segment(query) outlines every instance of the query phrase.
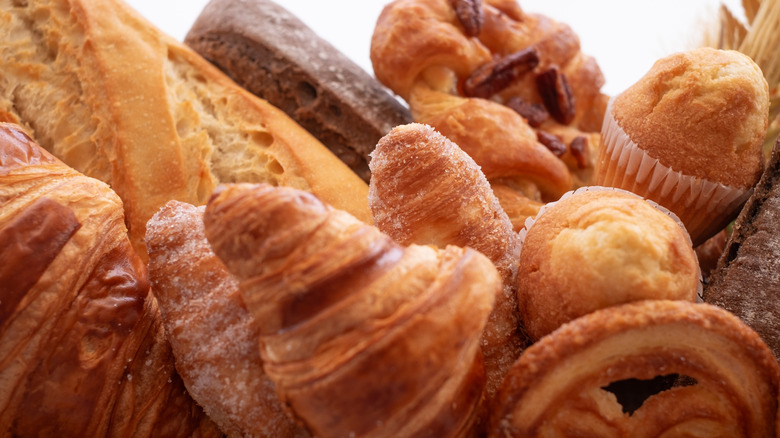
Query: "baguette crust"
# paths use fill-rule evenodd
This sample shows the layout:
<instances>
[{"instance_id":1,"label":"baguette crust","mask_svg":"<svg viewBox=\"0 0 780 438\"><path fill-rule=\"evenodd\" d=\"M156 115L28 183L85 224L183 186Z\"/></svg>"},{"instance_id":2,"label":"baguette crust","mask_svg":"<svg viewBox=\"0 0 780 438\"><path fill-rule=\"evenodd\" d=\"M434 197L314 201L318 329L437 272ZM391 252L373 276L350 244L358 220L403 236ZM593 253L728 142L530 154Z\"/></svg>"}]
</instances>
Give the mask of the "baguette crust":
<instances>
[{"instance_id":1,"label":"baguette crust","mask_svg":"<svg viewBox=\"0 0 780 438\"><path fill-rule=\"evenodd\" d=\"M143 241L146 221L167 201L173 199L198 205L204 202L219 182L262 182L310 191L333 206L348 211L365 222L371 220L367 204L367 185L313 137L278 109L245 91L193 51L164 34L120 0L44 0L27 2L23 6L5 5L0 12L0 28L8 41L0 50L0 67L4 73L0 86L0 110L8 113L12 121L24 124L45 148L79 171L110 184L123 200L131 241L139 253L145 256Z\"/></svg>"}]
</instances>

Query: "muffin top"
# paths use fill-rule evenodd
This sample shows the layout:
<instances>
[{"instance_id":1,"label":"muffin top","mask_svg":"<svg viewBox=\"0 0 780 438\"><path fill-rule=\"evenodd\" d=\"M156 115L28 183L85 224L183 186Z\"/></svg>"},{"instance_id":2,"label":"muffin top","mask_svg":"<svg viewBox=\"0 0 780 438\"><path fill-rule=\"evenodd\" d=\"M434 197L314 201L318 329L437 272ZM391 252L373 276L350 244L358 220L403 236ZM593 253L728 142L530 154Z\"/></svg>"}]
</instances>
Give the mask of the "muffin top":
<instances>
[{"instance_id":1,"label":"muffin top","mask_svg":"<svg viewBox=\"0 0 780 438\"><path fill-rule=\"evenodd\" d=\"M762 146L768 125L769 96L768 85L758 65L741 52L708 48L677 53L657 61L643 78L615 98L612 109L613 117L635 144L662 164L685 174L706 179L736 188L750 188L757 182L763 169Z\"/></svg>"},{"instance_id":2,"label":"muffin top","mask_svg":"<svg viewBox=\"0 0 780 438\"><path fill-rule=\"evenodd\" d=\"M527 230L519 263L518 282L518 295L528 332L535 340L566 322L600 308L645 299L674 299L695 300L699 279L698 263L687 233L675 220L645 200L633 194L620 190L591 188L581 189L544 210Z\"/></svg>"}]
</instances>

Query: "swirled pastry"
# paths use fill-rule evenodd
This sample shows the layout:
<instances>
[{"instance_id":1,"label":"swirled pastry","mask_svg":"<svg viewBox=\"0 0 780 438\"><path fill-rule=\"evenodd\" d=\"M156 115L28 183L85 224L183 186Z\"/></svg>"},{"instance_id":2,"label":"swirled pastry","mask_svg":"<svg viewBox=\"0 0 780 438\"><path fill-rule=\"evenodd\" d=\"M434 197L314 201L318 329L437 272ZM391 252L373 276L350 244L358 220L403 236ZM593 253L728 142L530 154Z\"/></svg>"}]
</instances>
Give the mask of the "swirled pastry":
<instances>
[{"instance_id":1,"label":"swirled pastry","mask_svg":"<svg viewBox=\"0 0 780 438\"><path fill-rule=\"evenodd\" d=\"M779 366L767 347L758 336L735 316L715 306L678 301L659 301L649 300L600 310L573 321L536 343L526 351L507 376L494 406L490 437L560 437L583 436L614 437L656 437L679 436L708 437L777 437ZM660 376L679 377L677 385L667 385L664 390L627 409L618 402L616 384L637 385Z\"/></svg>"},{"instance_id":2,"label":"swirled pastry","mask_svg":"<svg viewBox=\"0 0 780 438\"><path fill-rule=\"evenodd\" d=\"M605 80L594 60L580 52L579 39L569 27L542 15L525 13L515 2L503 0L480 2L449 0L396 0L385 7L377 21L371 44L371 58L377 78L407 101L415 121L431 125L461 146L482 167L492 183L497 170L510 178L533 179L546 201L553 200L572 187L588 184L607 99L599 90Z\"/></svg>"}]
</instances>

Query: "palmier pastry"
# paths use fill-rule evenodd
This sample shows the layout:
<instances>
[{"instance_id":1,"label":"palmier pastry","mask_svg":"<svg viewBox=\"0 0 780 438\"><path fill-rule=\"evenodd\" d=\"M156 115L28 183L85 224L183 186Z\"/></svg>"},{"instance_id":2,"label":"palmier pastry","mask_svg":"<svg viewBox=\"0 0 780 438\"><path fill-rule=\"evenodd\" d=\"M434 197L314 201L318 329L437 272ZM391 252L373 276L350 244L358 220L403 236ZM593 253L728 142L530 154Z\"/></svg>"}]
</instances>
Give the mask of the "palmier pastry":
<instances>
[{"instance_id":1,"label":"palmier pastry","mask_svg":"<svg viewBox=\"0 0 780 438\"><path fill-rule=\"evenodd\" d=\"M758 336L735 316L715 306L679 301L647 300L599 310L566 324L527 349L512 369L501 388L494 407L489 437L561 437L584 436L639 438L677 436L715 437L777 437L779 366L767 347ZM625 394L621 387L657 386L645 400L621 400Z\"/></svg>"}]
</instances>

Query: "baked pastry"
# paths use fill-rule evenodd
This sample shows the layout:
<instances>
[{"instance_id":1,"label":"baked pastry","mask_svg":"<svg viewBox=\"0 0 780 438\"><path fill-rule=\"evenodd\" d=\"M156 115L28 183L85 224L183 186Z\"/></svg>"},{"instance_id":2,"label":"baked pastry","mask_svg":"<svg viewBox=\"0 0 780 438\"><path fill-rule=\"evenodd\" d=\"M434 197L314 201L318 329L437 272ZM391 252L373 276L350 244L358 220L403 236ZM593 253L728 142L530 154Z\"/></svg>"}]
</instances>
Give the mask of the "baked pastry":
<instances>
[{"instance_id":1,"label":"baked pastry","mask_svg":"<svg viewBox=\"0 0 780 438\"><path fill-rule=\"evenodd\" d=\"M556 203L547 204L533 220L529 219L521 235L523 240L517 276L518 301L526 329L533 340L537 340L569 321L602 308L645 299L673 299L695 301L700 290L698 262L687 233L677 221L643 199L631 193L620 190L588 187L564 196Z\"/></svg>"},{"instance_id":2,"label":"baked pastry","mask_svg":"<svg viewBox=\"0 0 780 438\"><path fill-rule=\"evenodd\" d=\"M560 437L583 436L616 437L703 436L710 437L777 437L778 397L780 366L758 335L733 315L715 306L678 301L648 300L600 310L575 320L529 347L507 376L494 406L489 437ZM616 386L625 383L639 383L665 376L678 377L678 383L648 397L638 406L622 407Z\"/></svg>"},{"instance_id":3,"label":"baked pastry","mask_svg":"<svg viewBox=\"0 0 780 438\"><path fill-rule=\"evenodd\" d=\"M41 145L74 169L108 183L123 200L131 241L139 255L146 259L143 237L146 223L163 204L172 199L195 204L204 204L217 182L247 181L287 185L313 192L335 207L344 209L364 220L370 220L366 199L367 185L332 153L281 111L238 86L220 71L184 45L165 35L120 0L57 0L8 3L0 9L0 30L6 39L0 50L0 108L26 127Z\"/></svg>"},{"instance_id":4,"label":"baked pastry","mask_svg":"<svg viewBox=\"0 0 780 438\"><path fill-rule=\"evenodd\" d=\"M397 126L378 143L371 160L372 178L369 188L369 204L377 227L401 245L421 244L444 248L449 245L473 248L488 257L495 265L502 279L502 293L498 295L483 335L482 351L485 358L488 399L493 396L508 370L528 343L520 319L516 294L517 263L520 247L519 237L491 189L490 185L474 161L455 144L428 126L419 124Z\"/></svg>"},{"instance_id":5,"label":"baked pastry","mask_svg":"<svg viewBox=\"0 0 780 438\"><path fill-rule=\"evenodd\" d=\"M282 399L316 436L468 436L475 426L477 411L484 387L484 371L479 347L481 334L500 288L500 279L493 264L477 251L451 246L440 251L428 246L400 246L373 226L365 225L345 212L333 209L304 191L262 185L237 184L218 189L208 203L204 219L206 235L214 251L238 279L245 304L259 326L260 353L267 375L273 380Z\"/></svg>"},{"instance_id":6,"label":"baked pastry","mask_svg":"<svg viewBox=\"0 0 780 438\"><path fill-rule=\"evenodd\" d=\"M150 292L145 265L134 252L127 237L121 201L104 183L81 175L39 147L17 126L0 122L0 306L0 431L9 436L126 436L218 437L222 434L190 397L174 369L170 346L166 341L157 306Z\"/></svg>"},{"instance_id":7,"label":"baked pastry","mask_svg":"<svg viewBox=\"0 0 780 438\"><path fill-rule=\"evenodd\" d=\"M205 237L202 219L205 206L197 207L177 201L169 201L147 224L146 242L150 259L149 276L153 291L159 303L167 337L170 341L177 369L189 392L215 423L230 437L267 437L271 438L306 437L310 435L288 416L276 393L274 384L263 372L258 343L258 328L241 299L238 283L212 251Z\"/></svg>"},{"instance_id":8,"label":"baked pastry","mask_svg":"<svg viewBox=\"0 0 780 438\"><path fill-rule=\"evenodd\" d=\"M507 174L510 180L506 187L534 202L555 200L568 190L588 184L607 98L600 90L605 80L593 58L581 54L579 40L569 27L542 15L525 13L516 2L503 0L479 2L440 0L396 0L385 7L377 21L371 44L371 58L377 78L407 101L415 121L431 125L460 146L482 167L493 185L496 172ZM524 180L519 187L517 179Z\"/></svg>"},{"instance_id":9,"label":"baked pastry","mask_svg":"<svg viewBox=\"0 0 780 438\"><path fill-rule=\"evenodd\" d=\"M734 223L733 228L717 266L711 275L709 284L704 288L704 301L722 307L738 316L748 325L755 330L770 347L776 357L780 357L780 301L777 296L780 291L780 257L777 252L780 247L780 223L777 218L780 205L780 185L777 180L780 173L780 147L776 145L764 172L752 195Z\"/></svg>"},{"instance_id":10,"label":"baked pastry","mask_svg":"<svg viewBox=\"0 0 780 438\"><path fill-rule=\"evenodd\" d=\"M606 116L602 133L603 143L596 166L593 184L623 188L653 200L677 214L686 226L696 246L723 229L738 213L761 174L763 167L762 143L767 129L769 102L767 83L757 65L748 57L736 51L701 48L673 54L656 62L646 75L614 99Z\"/></svg>"},{"instance_id":11,"label":"baked pastry","mask_svg":"<svg viewBox=\"0 0 780 438\"><path fill-rule=\"evenodd\" d=\"M185 43L225 72L243 87L281 109L318 139L367 182L369 181L368 154L373 150L378 140L393 127L413 121L409 111L374 78L314 32L296 17L281 6L269 0L211 0L202 11L185 38Z\"/></svg>"},{"instance_id":12,"label":"baked pastry","mask_svg":"<svg viewBox=\"0 0 780 438\"><path fill-rule=\"evenodd\" d=\"M483 24L475 36L466 31L461 18L455 11L450 0L396 0L386 6L378 18L371 44L371 58L377 79L407 100L413 87L421 80L439 91L457 91L440 89L442 71L452 74L461 85L462 95L486 98L495 98L504 104L515 96L530 104L545 105L553 118L591 132L598 131L607 99L600 91L604 78L595 60L581 52L579 39L569 26L542 15L524 12L514 0L487 0L471 13L483 15ZM558 96L562 81L566 82L569 96ZM552 81L541 85L547 78L538 78L547 74ZM530 49L536 56L520 53Z\"/></svg>"},{"instance_id":13,"label":"baked pastry","mask_svg":"<svg viewBox=\"0 0 780 438\"><path fill-rule=\"evenodd\" d=\"M489 100L465 98L431 90L424 86L415 86L412 91L410 102L416 122L429 125L454 142L477 163L488 180L509 187L517 187L516 192L531 201L554 201L573 187L572 175L564 162L547 147L538 141L537 134L519 114L505 106Z\"/></svg>"}]
</instances>

